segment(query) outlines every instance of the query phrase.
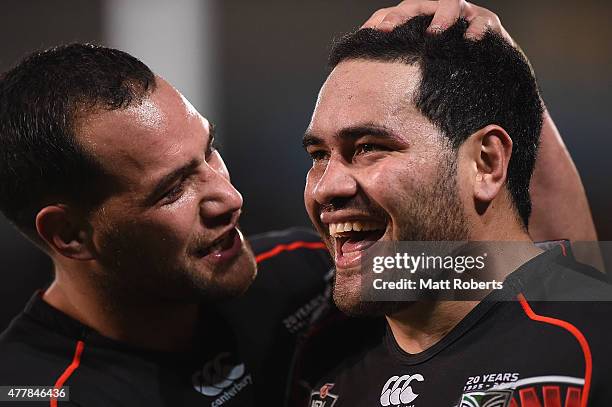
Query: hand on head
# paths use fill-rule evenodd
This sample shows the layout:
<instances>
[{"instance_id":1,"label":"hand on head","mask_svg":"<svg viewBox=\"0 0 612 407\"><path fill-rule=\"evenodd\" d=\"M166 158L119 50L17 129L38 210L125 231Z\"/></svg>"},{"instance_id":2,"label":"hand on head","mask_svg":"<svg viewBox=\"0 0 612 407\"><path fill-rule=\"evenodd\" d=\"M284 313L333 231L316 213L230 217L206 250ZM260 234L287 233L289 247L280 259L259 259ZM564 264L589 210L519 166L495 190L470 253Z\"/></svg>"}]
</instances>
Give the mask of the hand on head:
<instances>
[{"instance_id":1,"label":"hand on head","mask_svg":"<svg viewBox=\"0 0 612 407\"><path fill-rule=\"evenodd\" d=\"M498 16L489 10L463 0L442 0L438 1L416 0L404 0L396 6L377 10L360 28L370 28L385 31L389 31L418 15L434 15L433 19L428 29L429 33L438 33L453 25L457 19L463 17L468 21L469 26L465 34L467 38L477 40L481 38L488 29L499 34L508 42L515 45L510 35L503 27Z\"/></svg>"}]
</instances>

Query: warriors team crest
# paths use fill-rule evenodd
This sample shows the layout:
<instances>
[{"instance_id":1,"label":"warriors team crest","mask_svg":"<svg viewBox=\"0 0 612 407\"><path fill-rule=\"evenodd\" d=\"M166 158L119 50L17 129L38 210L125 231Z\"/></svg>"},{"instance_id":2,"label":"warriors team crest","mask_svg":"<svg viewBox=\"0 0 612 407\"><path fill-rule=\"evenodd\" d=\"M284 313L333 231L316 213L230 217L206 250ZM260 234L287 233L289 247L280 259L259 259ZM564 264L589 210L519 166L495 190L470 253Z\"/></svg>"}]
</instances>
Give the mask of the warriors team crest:
<instances>
[{"instance_id":1,"label":"warriors team crest","mask_svg":"<svg viewBox=\"0 0 612 407\"><path fill-rule=\"evenodd\" d=\"M494 385L485 390L465 392L462 396L460 402L456 407L577 407L581 406L583 378L551 375L525 378L511 382Z\"/></svg>"}]
</instances>

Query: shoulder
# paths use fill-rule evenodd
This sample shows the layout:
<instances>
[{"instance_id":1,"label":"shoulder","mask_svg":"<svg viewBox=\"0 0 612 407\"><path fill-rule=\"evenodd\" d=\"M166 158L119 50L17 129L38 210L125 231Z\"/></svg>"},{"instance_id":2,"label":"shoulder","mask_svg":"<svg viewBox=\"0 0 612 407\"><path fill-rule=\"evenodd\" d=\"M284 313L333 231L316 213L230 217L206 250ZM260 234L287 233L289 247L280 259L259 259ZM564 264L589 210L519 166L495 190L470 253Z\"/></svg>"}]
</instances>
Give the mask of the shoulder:
<instances>
[{"instance_id":1,"label":"shoulder","mask_svg":"<svg viewBox=\"0 0 612 407\"><path fill-rule=\"evenodd\" d=\"M591 267L578 262L570 251L556 250L560 253L545 254L541 262L534 262L533 266L518 276L519 287L524 296L523 308L530 313L531 318L544 323L548 322L561 328L572 331L578 331L597 343L597 337L612 341L612 326L609 322L612 311L612 286L607 280L606 275Z\"/></svg>"},{"instance_id":2,"label":"shoulder","mask_svg":"<svg viewBox=\"0 0 612 407\"><path fill-rule=\"evenodd\" d=\"M578 262L569 246L560 245L545 251L524 264L506 278L505 283L517 294L522 292L529 301L552 302L588 302L612 303L612 287L605 274L588 265ZM583 304L587 308L589 305Z\"/></svg>"},{"instance_id":3,"label":"shoulder","mask_svg":"<svg viewBox=\"0 0 612 407\"><path fill-rule=\"evenodd\" d=\"M279 244L285 244L297 241L314 242L321 242L319 235L312 229L304 227L293 227L280 230L275 230L248 236L248 240L256 253L260 253L270 249Z\"/></svg>"},{"instance_id":4,"label":"shoulder","mask_svg":"<svg viewBox=\"0 0 612 407\"><path fill-rule=\"evenodd\" d=\"M255 254L258 263L273 259L278 260L286 258L306 258L310 257L319 259L327 265L331 265L331 261L325 247L317 233L310 229L297 227L278 231L272 231L260 234L249 236L248 240Z\"/></svg>"},{"instance_id":5,"label":"shoulder","mask_svg":"<svg viewBox=\"0 0 612 407\"><path fill-rule=\"evenodd\" d=\"M314 313L319 309L326 306L330 300L329 296L330 284L332 280L332 262L324 245L314 231L303 228L293 228L280 231L274 231L252 236L247 239L254 251L257 263L257 276L245 294L222 304L219 309L225 317L241 326L252 326L256 323L277 333L279 324L292 335L307 328Z\"/></svg>"},{"instance_id":6,"label":"shoulder","mask_svg":"<svg viewBox=\"0 0 612 407\"><path fill-rule=\"evenodd\" d=\"M304 228L292 228L280 231L274 231L256 235L249 237L248 240L254 251L258 267L257 285L270 283L276 285L280 284L301 287L314 286L319 288L322 283L331 279L332 261L325 246L321 241L319 236L314 231Z\"/></svg>"},{"instance_id":7,"label":"shoulder","mask_svg":"<svg viewBox=\"0 0 612 407\"><path fill-rule=\"evenodd\" d=\"M5 385L17 384L26 385L53 385L72 360L76 343L41 326L24 314L20 314L0 336L0 380L0 384Z\"/></svg>"},{"instance_id":8,"label":"shoulder","mask_svg":"<svg viewBox=\"0 0 612 407\"><path fill-rule=\"evenodd\" d=\"M569 252L550 258L548 262L540 264L538 268L529 271L532 276L524 275L521 284L525 296L521 300L521 306L526 316L538 327L540 334L546 329L557 334L546 345L547 349L555 349L555 338L564 338L565 342L571 343L581 356L586 370L592 370L593 386L593 394L601 394L610 383L609 372L612 365L612 325L609 321L612 314L612 287L603 274L591 267L577 262ZM569 357L566 352L564 358Z\"/></svg>"}]
</instances>

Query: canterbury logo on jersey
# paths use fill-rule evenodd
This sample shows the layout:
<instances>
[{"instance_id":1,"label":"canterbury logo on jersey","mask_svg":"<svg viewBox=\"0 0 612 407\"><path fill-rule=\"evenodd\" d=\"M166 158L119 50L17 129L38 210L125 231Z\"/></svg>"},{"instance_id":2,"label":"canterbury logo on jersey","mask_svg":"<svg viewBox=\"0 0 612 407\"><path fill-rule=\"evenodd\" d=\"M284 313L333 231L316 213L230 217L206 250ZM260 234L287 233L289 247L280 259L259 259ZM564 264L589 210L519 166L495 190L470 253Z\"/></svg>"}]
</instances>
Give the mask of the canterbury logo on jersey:
<instances>
[{"instance_id":1,"label":"canterbury logo on jersey","mask_svg":"<svg viewBox=\"0 0 612 407\"><path fill-rule=\"evenodd\" d=\"M212 360L206 363L201 370L199 370L192 375L192 380L195 390L207 396L213 397L218 395L223 391L231 386L245 374L245 366L243 363L235 364L231 362L231 355L228 353L221 353Z\"/></svg>"},{"instance_id":2,"label":"canterbury logo on jersey","mask_svg":"<svg viewBox=\"0 0 612 407\"><path fill-rule=\"evenodd\" d=\"M413 390L411 385L414 381L423 382L425 378L420 374L411 375L393 376L387 381L383 387L380 398L380 402L383 407L392 406L398 406L411 403L419 396Z\"/></svg>"}]
</instances>

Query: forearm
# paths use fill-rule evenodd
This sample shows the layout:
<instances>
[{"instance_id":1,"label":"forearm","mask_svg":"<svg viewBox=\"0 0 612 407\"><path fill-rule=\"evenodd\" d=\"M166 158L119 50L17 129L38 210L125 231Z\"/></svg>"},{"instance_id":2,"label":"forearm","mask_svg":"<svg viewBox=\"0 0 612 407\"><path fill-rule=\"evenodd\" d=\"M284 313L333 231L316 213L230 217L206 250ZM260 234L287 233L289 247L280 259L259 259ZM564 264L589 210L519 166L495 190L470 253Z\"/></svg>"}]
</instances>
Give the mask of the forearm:
<instances>
[{"instance_id":1,"label":"forearm","mask_svg":"<svg viewBox=\"0 0 612 407\"><path fill-rule=\"evenodd\" d=\"M537 241L563 239L568 239L572 241L597 241L597 235L585 191L577 170L550 115L545 111L539 151L530 187L532 202L532 212L529 224L529 233L533 240Z\"/></svg>"}]
</instances>

